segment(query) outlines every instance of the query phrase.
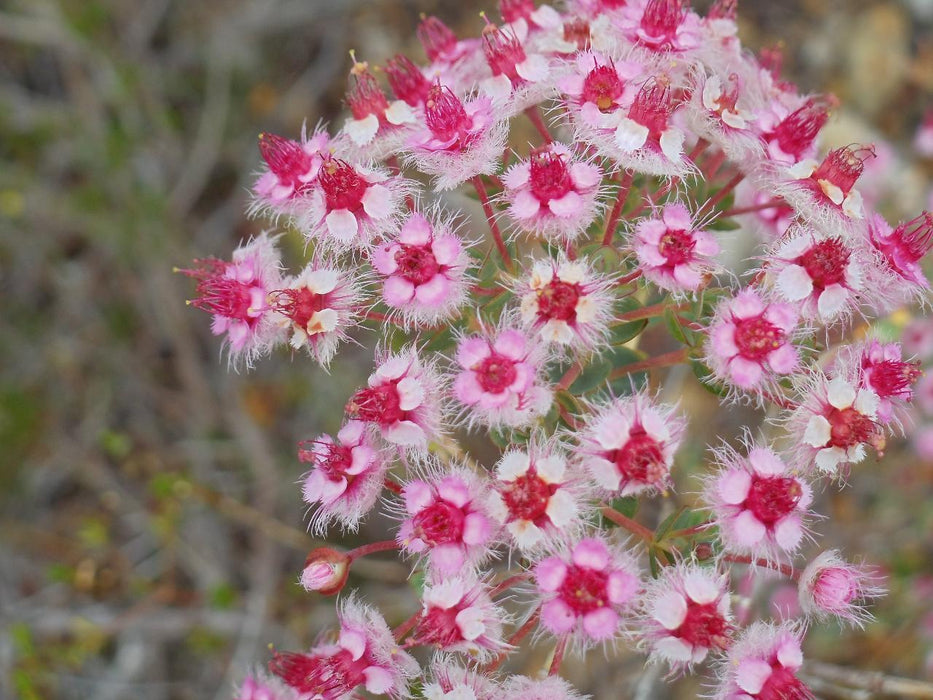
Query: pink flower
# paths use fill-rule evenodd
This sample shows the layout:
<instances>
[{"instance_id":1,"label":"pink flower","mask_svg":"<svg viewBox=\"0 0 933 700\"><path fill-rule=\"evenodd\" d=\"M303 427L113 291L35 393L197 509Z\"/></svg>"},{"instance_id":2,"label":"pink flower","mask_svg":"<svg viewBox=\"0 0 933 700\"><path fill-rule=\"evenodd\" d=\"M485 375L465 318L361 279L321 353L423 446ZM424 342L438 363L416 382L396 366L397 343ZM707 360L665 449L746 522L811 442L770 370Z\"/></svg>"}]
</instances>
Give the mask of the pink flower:
<instances>
[{"instance_id":1,"label":"pink flower","mask_svg":"<svg viewBox=\"0 0 933 700\"><path fill-rule=\"evenodd\" d=\"M741 290L734 298L724 300L717 308L709 328L709 341L706 347L706 358L715 378L744 390L753 391L768 383L777 375L786 375L795 371L799 364L798 352L790 340L798 321L797 311L790 305L782 303L766 303L753 288Z\"/></svg>"},{"instance_id":2,"label":"pink flower","mask_svg":"<svg viewBox=\"0 0 933 700\"><path fill-rule=\"evenodd\" d=\"M305 347L322 366L327 366L334 355L340 343L348 339L348 330L356 323L358 316L357 308L362 298L360 287L345 271L335 268L323 267L311 262L298 276L285 281L284 288L274 291L270 296L270 303L275 312L286 318L286 326L291 334L290 345L297 350Z\"/></svg>"},{"instance_id":3,"label":"pink flower","mask_svg":"<svg viewBox=\"0 0 933 700\"><path fill-rule=\"evenodd\" d=\"M600 487L621 496L653 493L667 488L671 485L670 470L686 429L686 420L673 406L657 403L642 393L626 397L620 397L594 409L594 414L579 434L579 447L575 449L577 461L593 478Z\"/></svg>"},{"instance_id":4,"label":"pink flower","mask_svg":"<svg viewBox=\"0 0 933 700\"><path fill-rule=\"evenodd\" d=\"M448 659L436 659L432 664L430 675L423 688L422 692L425 700L500 700L503 691L493 679L483 674L480 669L470 668L465 668Z\"/></svg>"},{"instance_id":5,"label":"pink flower","mask_svg":"<svg viewBox=\"0 0 933 700\"><path fill-rule=\"evenodd\" d=\"M882 596L885 592L878 584L877 577L864 567L849 564L842 558L837 550L829 550L821 553L810 562L801 574L799 582L799 598L800 604L805 613L822 621L831 616L859 627L872 618L870 614L861 604L870 599Z\"/></svg>"},{"instance_id":6,"label":"pink flower","mask_svg":"<svg viewBox=\"0 0 933 700\"><path fill-rule=\"evenodd\" d=\"M322 435L318 439L300 444L298 454L300 461L311 465L311 469L304 478L302 489L303 500L310 505L318 507L311 521L311 530L323 534L330 523L337 522L346 530L356 530L364 516L371 511L382 491L384 476L390 465L374 444L364 422L350 420L338 432L336 441L328 435Z\"/></svg>"},{"instance_id":7,"label":"pink flower","mask_svg":"<svg viewBox=\"0 0 933 700\"><path fill-rule=\"evenodd\" d=\"M423 107L431 88L431 83L420 68L413 61L401 54L397 54L386 63L385 72L389 83L397 98L403 101L411 107Z\"/></svg>"},{"instance_id":8,"label":"pink flower","mask_svg":"<svg viewBox=\"0 0 933 700\"><path fill-rule=\"evenodd\" d=\"M226 335L225 342L229 349L229 363L235 367L241 360L251 369L256 359L269 353L273 347L284 339L284 328L277 320L269 301L270 293L282 285L280 255L271 236L264 234L235 249L230 263L213 258L195 260L196 268L180 271L198 281L196 289L197 297L189 304L213 315L211 330L214 335Z\"/></svg>"},{"instance_id":9,"label":"pink flower","mask_svg":"<svg viewBox=\"0 0 933 700\"><path fill-rule=\"evenodd\" d=\"M723 547L728 551L776 560L780 554L793 554L799 546L805 533L803 520L813 499L810 487L793 473L773 450L753 444L748 447L746 458L729 448L722 448L715 453L721 470L707 482L703 498L709 505L719 529Z\"/></svg>"},{"instance_id":10,"label":"pink flower","mask_svg":"<svg viewBox=\"0 0 933 700\"><path fill-rule=\"evenodd\" d=\"M812 159L816 152L816 140L829 118L829 109L835 103L832 98L812 98L790 113L781 102L772 102L773 111L764 111L759 117L758 127L762 132L762 138L765 142L768 156L772 163L789 166Z\"/></svg>"},{"instance_id":11,"label":"pink flower","mask_svg":"<svg viewBox=\"0 0 933 700\"><path fill-rule=\"evenodd\" d=\"M588 228L600 210L598 197L602 171L596 164L576 158L568 147L561 143L553 142L532 152L529 159L513 165L503 176L504 188L503 199L508 205L508 214L522 230L549 239L573 241Z\"/></svg>"},{"instance_id":12,"label":"pink flower","mask_svg":"<svg viewBox=\"0 0 933 700\"><path fill-rule=\"evenodd\" d=\"M264 672L245 677L233 700L299 700L299 695L294 689L281 683L277 678L268 676Z\"/></svg>"},{"instance_id":13,"label":"pink flower","mask_svg":"<svg viewBox=\"0 0 933 700\"><path fill-rule=\"evenodd\" d=\"M663 289L676 292L694 292L703 287L714 268L713 256L719 254L720 248L714 237L706 231L697 228L687 207L679 202L665 205L661 217L642 219L635 226L632 244L640 268L647 279Z\"/></svg>"},{"instance_id":14,"label":"pink flower","mask_svg":"<svg viewBox=\"0 0 933 700\"><path fill-rule=\"evenodd\" d=\"M408 685L421 670L414 658L397 646L389 628L380 614L351 597L342 603L338 616L341 625L336 644L324 642L314 647L307 653L277 652L269 664L270 670L302 698L313 697L322 700L349 700L360 686L375 695L386 695L394 699L406 697Z\"/></svg>"},{"instance_id":15,"label":"pink flower","mask_svg":"<svg viewBox=\"0 0 933 700\"><path fill-rule=\"evenodd\" d=\"M510 676L504 684L504 691L497 697L512 700L587 700L584 696L577 692L568 682L557 676L552 676L537 680L523 676Z\"/></svg>"},{"instance_id":16,"label":"pink flower","mask_svg":"<svg viewBox=\"0 0 933 700\"><path fill-rule=\"evenodd\" d=\"M419 124L408 142L407 161L423 173L433 176L435 190L450 190L479 174L491 175L496 172L506 142L507 124L496 116L491 100L487 97L477 97L464 103L447 87L438 83L432 86L425 103L424 122Z\"/></svg>"},{"instance_id":17,"label":"pink flower","mask_svg":"<svg viewBox=\"0 0 933 700\"><path fill-rule=\"evenodd\" d=\"M746 178L735 189L735 204L737 208L752 207L761 207L765 205L771 205L756 211L751 212L743 219L743 223L756 234L757 238L766 243L771 243L781 238L788 230L797 218L797 213L791 206L776 198L773 192L764 189L760 189Z\"/></svg>"},{"instance_id":18,"label":"pink flower","mask_svg":"<svg viewBox=\"0 0 933 700\"><path fill-rule=\"evenodd\" d=\"M521 301L521 314L524 324L535 331L543 342L591 353L602 345L608 333L609 324L613 317L613 282L610 278L596 276L584 262L571 261L562 256L557 259L539 260L534 263L529 280L522 280L516 291Z\"/></svg>"},{"instance_id":19,"label":"pink flower","mask_svg":"<svg viewBox=\"0 0 933 700\"><path fill-rule=\"evenodd\" d=\"M880 288L885 291L877 296L884 303L878 304L880 312L890 311L898 306L924 300L931 287L919 263L933 245L933 214L925 212L893 229L880 214L873 214L867 219L866 238L871 250L875 252L878 264L870 270L876 273L867 281L872 288Z\"/></svg>"},{"instance_id":20,"label":"pink flower","mask_svg":"<svg viewBox=\"0 0 933 700\"><path fill-rule=\"evenodd\" d=\"M646 640L651 658L660 658L667 662L675 673L695 663L701 663L710 651L719 651L728 648L733 627L731 622L728 581L727 577L710 568L687 563L679 563L663 568L658 578L650 580L642 599L641 636Z\"/></svg>"},{"instance_id":21,"label":"pink flower","mask_svg":"<svg viewBox=\"0 0 933 700\"><path fill-rule=\"evenodd\" d=\"M489 557L493 540L498 530L487 508L489 483L465 468L449 468L443 471L436 469L423 479L414 479L404 486L402 493L404 501L405 516L397 536L400 547L408 553L426 556L431 570L442 576L449 576L467 566L477 566Z\"/></svg>"},{"instance_id":22,"label":"pink flower","mask_svg":"<svg viewBox=\"0 0 933 700\"><path fill-rule=\"evenodd\" d=\"M640 173L662 177L683 177L693 168L692 162L684 156L683 146L686 136L685 132L675 124L673 117L680 104L673 91L666 76L659 76L644 83L628 108L627 115L619 120L614 136L615 153L611 154L620 165Z\"/></svg>"},{"instance_id":23,"label":"pink flower","mask_svg":"<svg viewBox=\"0 0 933 700\"><path fill-rule=\"evenodd\" d=\"M268 210L275 214L293 214L298 210L296 206L308 192L317 177L324 159L329 155L330 136L323 130L316 130L309 139L303 129L300 143L271 133L261 133L259 137L259 148L267 168L256 181L253 187L254 202L251 207L251 213Z\"/></svg>"},{"instance_id":24,"label":"pink flower","mask_svg":"<svg viewBox=\"0 0 933 700\"><path fill-rule=\"evenodd\" d=\"M871 148L844 147L829 152L821 163L814 160L802 160L787 171L789 178L776 187L776 192L781 195L802 214L809 219L821 224L823 228L843 234L850 230L853 220L864 219L864 214L861 194L855 187L856 182L863 172L865 160L875 155Z\"/></svg>"},{"instance_id":25,"label":"pink flower","mask_svg":"<svg viewBox=\"0 0 933 700\"><path fill-rule=\"evenodd\" d=\"M416 118L415 113L407 102L401 99L393 101L391 105L365 62L358 62L354 61L354 65L351 71L351 86L346 95L346 102L353 115L345 123L341 133L347 136L360 155L375 159L389 155L399 146L405 125L415 124Z\"/></svg>"},{"instance_id":26,"label":"pink flower","mask_svg":"<svg viewBox=\"0 0 933 700\"><path fill-rule=\"evenodd\" d=\"M863 249L840 237L828 237L806 228L799 228L787 234L766 258L767 279L780 299L798 304L802 318L818 320L825 324L847 318L860 302L865 286L865 265Z\"/></svg>"},{"instance_id":27,"label":"pink flower","mask_svg":"<svg viewBox=\"0 0 933 700\"><path fill-rule=\"evenodd\" d=\"M442 383L432 366L423 362L413 348L406 348L396 354L378 358L376 371L369 377L368 386L356 392L347 405L347 414L351 417L375 425L384 439L392 444L425 450L428 442L441 432L441 417L440 394L442 390Z\"/></svg>"},{"instance_id":28,"label":"pink flower","mask_svg":"<svg viewBox=\"0 0 933 700\"><path fill-rule=\"evenodd\" d=\"M531 49L529 45L523 42L512 28L500 28L488 22L482 33L482 49L493 76L480 81L480 90L491 98L495 104L503 107L505 116L512 116L542 101L553 91L550 66L547 57Z\"/></svg>"},{"instance_id":29,"label":"pink flower","mask_svg":"<svg viewBox=\"0 0 933 700\"><path fill-rule=\"evenodd\" d=\"M645 67L641 62L629 60L615 62L603 53L591 51L581 51L573 58L572 71L558 79L558 85L566 99L566 105L574 120L574 125L585 141L599 148L604 144L604 137L616 128L638 91L639 85L633 81L644 73Z\"/></svg>"},{"instance_id":30,"label":"pink flower","mask_svg":"<svg viewBox=\"0 0 933 700\"><path fill-rule=\"evenodd\" d=\"M866 454L866 444L881 448L884 441L876 422L879 398L871 389L860 387L846 377L838 376L830 380L821 373L815 373L808 383L801 389L802 403L787 419L787 432L796 438L795 457L798 468L808 470L814 463L821 473L837 476L840 469L863 460Z\"/></svg>"},{"instance_id":31,"label":"pink flower","mask_svg":"<svg viewBox=\"0 0 933 700\"><path fill-rule=\"evenodd\" d=\"M919 361L903 361L900 343L883 344L873 339L863 344L846 347L847 352L855 359L860 386L874 392L879 398L877 413L878 420L883 423L900 422L897 413L903 414L907 404L913 400L914 392L914 385L923 374Z\"/></svg>"},{"instance_id":32,"label":"pink flower","mask_svg":"<svg viewBox=\"0 0 933 700\"><path fill-rule=\"evenodd\" d=\"M467 422L493 426L519 427L529 424L549 409L552 399L552 391L538 382L542 366L542 346L534 342L519 330L505 328L490 335L464 337L458 344L456 361L462 368L453 385L454 396L467 410Z\"/></svg>"},{"instance_id":33,"label":"pink flower","mask_svg":"<svg viewBox=\"0 0 933 700\"><path fill-rule=\"evenodd\" d=\"M497 464L489 505L492 516L503 525L519 549L526 551L533 550L546 542L582 526L581 510L583 494L579 484L568 471L565 459L561 454L533 442L527 450L511 449L504 454Z\"/></svg>"},{"instance_id":34,"label":"pink flower","mask_svg":"<svg viewBox=\"0 0 933 700\"><path fill-rule=\"evenodd\" d=\"M333 595L342 590L347 580L352 559L349 554L327 547L319 547L310 552L306 558L305 564L299 579L299 582L305 590L319 592L324 595Z\"/></svg>"},{"instance_id":35,"label":"pink flower","mask_svg":"<svg viewBox=\"0 0 933 700\"><path fill-rule=\"evenodd\" d=\"M408 321L415 323L436 323L453 315L466 299L467 271L470 261L462 242L454 233L449 222L433 222L420 213L413 213L402 226L396 238L380 245L371 253L371 262L379 275L384 276L382 298L390 308L398 309Z\"/></svg>"},{"instance_id":36,"label":"pink flower","mask_svg":"<svg viewBox=\"0 0 933 700\"><path fill-rule=\"evenodd\" d=\"M686 105L687 118L695 134L718 146L741 168L762 158L763 147L754 126L755 115L752 110L750 91L737 72L730 73L724 78L716 74L707 75L704 70L694 74L692 95Z\"/></svg>"},{"instance_id":37,"label":"pink flower","mask_svg":"<svg viewBox=\"0 0 933 700\"><path fill-rule=\"evenodd\" d=\"M632 555L620 548L611 546L600 537L589 537L580 540L568 548L538 562L534 568L534 577L538 595L543 599L539 624L547 631L557 636L569 636L583 647L611 640L619 633L623 614L631 608L640 585L638 568Z\"/></svg>"},{"instance_id":38,"label":"pink flower","mask_svg":"<svg viewBox=\"0 0 933 700\"><path fill-rule=\"evenodd\" d=\"M308 238L339 250L368 248L375 237L390 230L396 225L405 196L409 190L409 184L400 177L391 177L382 170L352 164L327 155L316 178L302 202L302 210L298 220L298 226Z\"/></svg>"},{"instance_id":39,"label":"pink flower","mask_svg":"<svg viewBox=\"0 0 933 700\"><path fill-rule=\"evenodd\" d=\"M701 33L700 18L693 12L684 7L682 0L630 0L624 7L613 23L629 41L640 47L651 51L666 52L683 52L698 47L702 37Z\"/></svg>"},{"instance_id":40,"label":"pink flower","mask_svg":"<svg viewBox=\"0 0 933 700\"><path fill-rule=\"evenodd\" d=\"M714 700L811 700L815 697L809 689L796 675L803 663L801 644L803 633L801 628L788 623L778 626L756 621L746 629L730 650L728 657L721 662L718 668L719 678Z\"/></svg>"},{"instance_id":41,"label":"pink flower","mask_svg":"<svg viewBox=\"0 0 933 700\"><path fill-rule=\"evenodd\" d=\"M480 80L489 75L489 69L484 59L480 40L475 38L458 40L454 32L435 16L423 17L417 29L417 35L431 63L425 71L431 80L438 80L455 91L468 90Z\"/></svg>"},{"instance_id":42,"label":"pink flower","mask_svg":"<svg viewBox=\"0 0 933 700\"><path fill-rule=\"evenodd\" d=\"M472 573L468 572L448 577L438 578L428 583L422 594L423 608L412 637L420 645L433 646L443 651L469 654L471 658L487 661L496 654L508 648L503 636L503 623L507 618L506 613L492 601L486 586Z\"/></svg>"}]
</instances>

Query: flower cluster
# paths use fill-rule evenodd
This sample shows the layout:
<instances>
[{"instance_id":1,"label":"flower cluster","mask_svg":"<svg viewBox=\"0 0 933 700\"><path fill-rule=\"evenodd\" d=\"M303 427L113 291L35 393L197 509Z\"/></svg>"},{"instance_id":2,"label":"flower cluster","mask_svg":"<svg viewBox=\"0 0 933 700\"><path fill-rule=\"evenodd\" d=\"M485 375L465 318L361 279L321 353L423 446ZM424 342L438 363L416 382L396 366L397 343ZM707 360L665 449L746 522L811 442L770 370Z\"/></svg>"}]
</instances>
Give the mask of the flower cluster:
<instances>
[{"instance_id":1,"label":"flower cluster","mask_svg":"<svg viewBox=\"0 0 933 700\"><path fill-rule=\"evenodd\" d=\"M626 640L676 675L711 669L712 698L808 698L812 693L798 676L807 625L831 618L859 625L869 618L864 603L882 593L868 566L848 564L837 551L815 552L818 494L836 482L855 477L870 450L882 455L888 436L903 430L921 372L910 351L879 327L853 341L853 326L929 296L921 260L933 243L933 215L926 212L890 225L858 187L876 149L860 145L826 148L819 143L834 97L803 94L780 75L773 53L755 57L738 42L734 1L718 0L704 17L682 0L568 0L563 11L528 0L500 0L501 23L485 18L476 38L461 39L437 17L423 17L417 30L427 61L396 55L379 72L354 56L346 102L350 114L338 131L260 136L261 171L253 184L251 214L267 216L300 236L309 261L293 274L284 269L276 235L263 232L235 250L230 261L203 258L183 272L197 282L192 305L210 314L234 366L250 367L282 345L332 367L347 340L376 349L369 380L350 394L329 433L300 443L297 458L309 468L301 483L315 535L336 526L353 532L377 512L395 520L387 540L345 551L327 546L310 553L299 579L305 589L331 595L345 587L356 558L391 549L411 567L420 599L408 618L388 621L354 594L340 602L338 628L305 652L275 652L268 669L244 679L237 700L337 700L369 695L408 698L416 676L423 698L558 700L582 697L557 675L564 655ZM706 453L687 438L708 416L691 415L678 387L693 374L724 403L744 403L769 412L763 424L748 410L748 425ZM765 568L796 583L802 620L777 623L734 612L737 580L745 570ZM526 639L554 645L547 679L502 675L497 669ZM476 206L453 214L439 198L457 187L475 194ZM420 646L436 655L423 672L411 652ZM698 503L682 496L700 489Z\"/></svg>"}]
</instances>

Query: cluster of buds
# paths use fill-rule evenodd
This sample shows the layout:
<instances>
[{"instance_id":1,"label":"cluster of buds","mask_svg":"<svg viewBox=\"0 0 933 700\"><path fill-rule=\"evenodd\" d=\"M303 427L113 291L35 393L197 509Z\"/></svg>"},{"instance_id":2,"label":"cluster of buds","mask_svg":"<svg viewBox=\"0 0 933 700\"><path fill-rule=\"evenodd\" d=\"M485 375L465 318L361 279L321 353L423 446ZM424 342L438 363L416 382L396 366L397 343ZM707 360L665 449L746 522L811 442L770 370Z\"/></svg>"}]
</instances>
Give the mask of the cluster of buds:
<instances>
[{"instance_id":1,"label":"cluster of buds","mask_svg":"<svg viewBox=\"0 0 933 700\"><path fill-rule=\"evenodd\" d=\"M212 332L223 337L233 366L248 366L286 344L327 366L347 340L376 338L375 365L367 383L348 397L341 429L300 444L298 458L309 466L302 489L315 532L354 531L379 507L398 521L392 538L344 552L331 547L311 553L299 580L307 590L335 594L351 579L353 560L376 551L393 551L419 573L421 605L392 629L374 606L350 594L339 605L339 628L307 652L276 653L267 670L243 681L237 700L334 700L368 694L408 698L415 678L424 698L581 698L558 674L564 656L627 643L676 675L707 672L716 698L811 698L799 675L806 623L832 618L861 625L869 616L863 604L882 593L867 568L847 563L837 551L816 552L814 493L857 476L857 465L899 429L921 371L896 343L873 333L848 341L853 325L926 298L929 286L919 263L933 243L933 215L890 225L861 198L857 183L874 151L869 145L821 149L819 138L835 99L804 94L778 74L774 56L754 57L737 40L734 1L720 0L702 17L683 0L566 0L562 10L528 0L501 0L499 25L485 18L479 39L460 39L438 17L424 17L418 29L428 63L396 55L384 68L392 100L374 71L354 57L346 101L352 116L338 129L289 138L264 133L258 142L264 165L253 187L252 213L267 215L303 236L309 262L293 275L283 269L275 235L264 233L237 249L230 260L203 259L184 272L198 282L193 305L213 315ZM638 520L638 504L692 488L677 476L677 457L690 430L690 415L659 398L667 367L691 369L722 402L741 402L769 410L769 422L709 451L700 500L652 528ZM736 581L758 567L787 577L798 586L801 620L779 622L733 614ZM543 678L504 676L497 669L526 639L555 649ZM439 192L461 187L475 192L485 234L462 213L441 210ZM481 431L503 450L498 463L480 464L454 438L455 431ZM639 343L646 331L668 350L651 357ZM727 263L725 244L742 249L746 263ZM438 652L427 668L419 669L418 650Z\"/></svg>"}]
</instances>

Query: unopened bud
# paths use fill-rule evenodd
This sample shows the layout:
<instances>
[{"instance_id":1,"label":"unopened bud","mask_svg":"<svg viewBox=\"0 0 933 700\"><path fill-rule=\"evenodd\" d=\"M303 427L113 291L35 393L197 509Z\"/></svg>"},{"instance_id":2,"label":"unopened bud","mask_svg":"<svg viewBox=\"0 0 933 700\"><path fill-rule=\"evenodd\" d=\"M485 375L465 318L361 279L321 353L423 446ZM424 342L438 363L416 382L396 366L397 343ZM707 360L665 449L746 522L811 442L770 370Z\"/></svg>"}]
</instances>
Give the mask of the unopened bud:
<instances>
[{"instance_id":1,"label":"unopened bud","mask_svg":"<svg viewBox=\"0 0 933 700\"><path fill-rule=\"evenodd\" d=\"M345 553L326 547L322 547L312 551L307 558L300 579L301 584L307 591L316 591L324 595L332 595L338 593L346 583L349 571L350 559Z\"/></svg>"}]
</instances>

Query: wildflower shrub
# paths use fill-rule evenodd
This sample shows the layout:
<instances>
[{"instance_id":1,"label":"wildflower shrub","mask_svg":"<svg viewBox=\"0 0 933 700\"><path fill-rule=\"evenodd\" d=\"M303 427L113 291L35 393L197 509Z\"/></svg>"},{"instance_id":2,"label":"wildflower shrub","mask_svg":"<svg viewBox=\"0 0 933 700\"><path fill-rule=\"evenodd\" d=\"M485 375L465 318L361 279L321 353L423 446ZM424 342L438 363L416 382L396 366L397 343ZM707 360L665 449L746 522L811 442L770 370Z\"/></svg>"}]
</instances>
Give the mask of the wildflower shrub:
<instances>
[{"instance_id":1,"label":"wildflower shrub","mask_svg":"<svg viewBox=\"0 0 933 700\"><path fill-rule=\"evenodd\" d=\"M873 149L858 144L824 150L818 141L834 99L804 94L780 76L773 52L755 58L736 37L735 2L719 0L703 18L679 0L568 0L563 11L527 0L500 0L500 23L486 19L480 38L460 39L437 17L424 17L418 29L429 63L396 55L383 69L393 100L372 69L354 56L346 102L352 114L337 131L259 136L264 167L253 188L252 212L305 239L308 264L292 273L283 270L274 233L264 233L235 250L230 261L200 259L185 273L198 282L193 305L211 314L233 367L248 368L281 346L328 367L352 337L375 333L378 347L368 383L347 397L342 429L299 444L298 460L307 466L301 489L316 534L353 531L377 508L398 521L392 538L347 551L329 547L313 551L299 577L304 588L330 595L343 590L354 559L390 549L411 566L422 607L391 629L373 602L345 591L338 604L339 628L310 650L275 651L267 670L249 675L236 693L239 700L349 699L362 690L387 697L564 699L582 697L558 676L563 657L619 642L637 647L672 674L703 673L715 698L807 698L812 694L798 677L807 623L751 621L732 612L735 581L747 569L769 569L797 584L803 621L861 623L870 616L864 603L883 593L867 568L818 547L820 515L812 511L814 491L842 487L903 423L920 370L897 344L871 336L851 341L853 323L926 298L929 286L918 263L932 243L933 216L890 224L863 204L857 182ZM654 381L683 363L722 401L749 404L769 412L768 429L710 447L702 484L678 475L677 456L697 418L660 399ZM638 505L673 490L701 492L699 508L678 511L652 529L638 519ZM554 645L550 665L538 678L502 675L499 667L530 640ZM454 189L474 192L487 236L472 241L463 212L443 208L439 193ZM486 434L502 449L499 461L480 465L455 438L466 431ZM647 327L667 328L673 350L651 357L638 348ZM737 242L757 249L752 262L729 264L723 250ZM537 140L527 149L517 135L527 133Z\"/></svg>"}]
</instances>

